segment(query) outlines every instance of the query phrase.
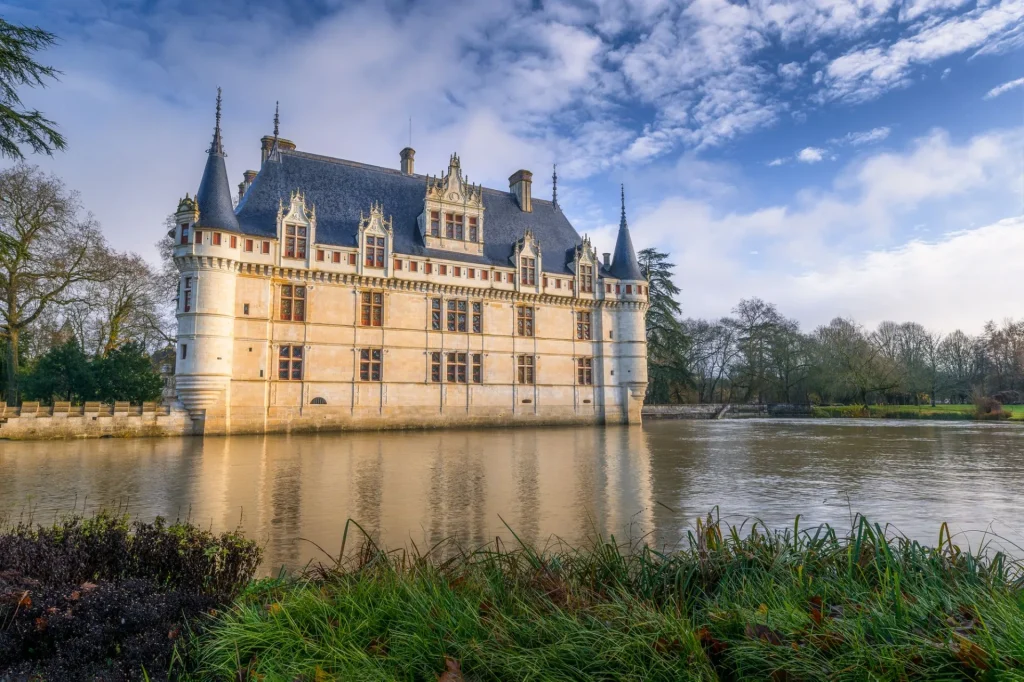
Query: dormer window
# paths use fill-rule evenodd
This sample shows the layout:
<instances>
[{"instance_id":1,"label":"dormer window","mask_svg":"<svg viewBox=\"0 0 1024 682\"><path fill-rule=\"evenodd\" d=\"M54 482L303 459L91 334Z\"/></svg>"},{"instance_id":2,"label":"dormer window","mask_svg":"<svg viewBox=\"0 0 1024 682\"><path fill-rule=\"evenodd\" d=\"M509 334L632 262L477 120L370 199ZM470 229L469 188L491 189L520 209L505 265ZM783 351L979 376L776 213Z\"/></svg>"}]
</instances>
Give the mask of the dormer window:
<instances>
[{"instance_id":1,"label":"dormer window","mask_svg":"<svg viewBox=\"0 0 1024 682\"><path fill-rule=\"evenodd\" d=\"M430 212L430 235L436 237L440 237L440 212L435 210Z\"/></svg>"},{"instance_id":2,"label":"dormer window","mask_svg":"<svg viewBox=\"0 0 1024 682\"><path fill-rule=\"evenodd\" d=\"M593 293L593 266L589 265L583 265L581 264L579 269L580 271L580 291L584 293Z\"/></svg>"},{"instance_id":3,"label":"dormer window","mask_svg":"<svg viewBox=\"0 0 1024 682\"><path fill-rule=\"evenodd\" d=\"M532 286L536 284L536 259L531 257L524 257L526 256L520 258L520 278L521 284Z\"/></svg>"},{"instance_id":4,"label":"dormer window","mask_svg":"<svg viewBox=\"0 0 1024 682\"><path fill-rule=\"evenodd\" d=\"M469 241L474 243L478 241L478 218L475 216L470 216L468 220L469 224Z\"/></svg>"},{"instance_id":5,"label":"dormer window","mask_svg":"<svg viewBox=\"0 0 1024 682\"><path fill-rule=\"evenodd\" d=\"M306 226L290 225L286 225L285 230L285 257L292 258L306 258L307 235Z\"/></svg>"},{"instance_id":6,"label":"dormer window","mask_svg":"<svg viewBox=\"0 0 1024 682\"><path fill-rule=\"evenodd\" d=\"M365 257L365 267L384 268L385 237L377 237L369 236L366 238Z\"/></svg>"}]
</instances>

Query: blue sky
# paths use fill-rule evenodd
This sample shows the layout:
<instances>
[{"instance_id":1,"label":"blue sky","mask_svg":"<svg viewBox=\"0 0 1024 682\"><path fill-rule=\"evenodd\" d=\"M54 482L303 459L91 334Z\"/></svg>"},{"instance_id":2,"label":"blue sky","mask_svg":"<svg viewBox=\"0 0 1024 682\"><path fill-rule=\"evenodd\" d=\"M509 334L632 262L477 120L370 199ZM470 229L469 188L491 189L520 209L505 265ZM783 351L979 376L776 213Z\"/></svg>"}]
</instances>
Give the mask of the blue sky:
<instances>
[{"instance_id":1,"label":"blue sky","mask_svg":"<svg viewBox=\"0 0 1024 682\"><path fill-rule=\"evenodd\" d=\"M985 320L1024 315L1024 306L1015 295L1024 258L1024 0L969 2L958 0L792 0L785 2L566 0L519 2L368 2L257 0L28 0L0 5L0 17L42 26L60 35L62 43L44 57L64 73L60 83L27 94L26 101L60 123L70 142L67 152L37 162L62 176L99 220L114 246L154 257L152 246L179 197L197 187L209 141L215 88L224 87L225 142L232 182L259 163L258 137L271 131L274 101L281 100L282 133L303 150L395 167L412 118L418 172L441 172L455 150L471 179L499 189L519 167L534 171L535 195L549 197L551 165L559 164L559 201L579 232L591 234L600 250L611 250L618 213L618 183L625 182L630 222L636 247L657 246L673 254L686 315L712 317L726 314L741 297L760 295L809 327L843 314L872 325L884 319L918 320L938 330L978 331Z\"/></svg>"}]
</instances>

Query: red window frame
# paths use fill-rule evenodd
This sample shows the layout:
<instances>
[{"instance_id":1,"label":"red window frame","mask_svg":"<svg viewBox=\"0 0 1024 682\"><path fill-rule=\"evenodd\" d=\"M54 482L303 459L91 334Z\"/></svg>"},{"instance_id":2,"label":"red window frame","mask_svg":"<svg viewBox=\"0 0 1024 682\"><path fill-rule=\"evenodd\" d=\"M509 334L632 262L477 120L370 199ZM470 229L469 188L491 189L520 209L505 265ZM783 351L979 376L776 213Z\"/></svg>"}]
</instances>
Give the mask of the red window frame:
<instances>
[{"instance_id":1,"label":"red window frame","mask_svg":"<svg viewBox=\"0 0 1024 682\"><path fill-rule=\"evenodd\" d=\"M212 238L212 245L221 245L222 241L222 236L220 232L214 232Z\"/></svg>"}]
</instances>

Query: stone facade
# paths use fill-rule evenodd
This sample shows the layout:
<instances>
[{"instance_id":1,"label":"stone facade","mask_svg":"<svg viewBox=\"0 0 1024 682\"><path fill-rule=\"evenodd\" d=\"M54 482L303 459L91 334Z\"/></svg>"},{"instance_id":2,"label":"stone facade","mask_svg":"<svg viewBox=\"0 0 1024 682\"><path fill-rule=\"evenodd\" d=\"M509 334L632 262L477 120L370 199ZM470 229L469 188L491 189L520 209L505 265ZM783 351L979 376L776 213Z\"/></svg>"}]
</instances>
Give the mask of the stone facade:
<instances>
[{"instance_id":1,"label":"stone facade","mask_svg":"<svg viewBox=\"0 0 1024 682\"><path fill-rule=\"evenodd\" d=\"M178 203L175 262L181 273L178 307L178 355L175 380L178 398L191 415L196 434L494 425L638 423L646 385L646 281L613 277L613 271L638 272L623 213L615 259L623 248L634 263L602 263L588 239L578 237L555 203L532 198L529 171L514 173L507 193L470 185L455 154L441 177L413 175L411 148L403 150L401 171L299 153L292 144L262 138L263 166L259 172L246 171L238 207L229 216L230 196L220 138L218 124L199 193Z\"/></svg>"}]
</instances>

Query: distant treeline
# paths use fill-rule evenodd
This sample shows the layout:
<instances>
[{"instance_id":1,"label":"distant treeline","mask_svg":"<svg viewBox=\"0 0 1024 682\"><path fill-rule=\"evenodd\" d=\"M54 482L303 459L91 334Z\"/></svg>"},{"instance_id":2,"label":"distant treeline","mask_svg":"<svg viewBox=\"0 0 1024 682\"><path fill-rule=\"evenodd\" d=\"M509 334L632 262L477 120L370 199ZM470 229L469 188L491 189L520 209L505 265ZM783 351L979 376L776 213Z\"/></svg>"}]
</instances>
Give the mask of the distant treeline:
<instances>
[{"instance_id":1,"label":"distant treeline","mask_svg":"<svg viewBox=\"0 0 1024 682\"><path fill-rule=\"evenodd\" d=\"M784 316L774 305L757 298L740 300L730 316L712 320L665 315L663 311L679 310L674 291L656 284L670 279L672 266L665 254L648 249L641 252L641 263L650 263L652 308L648 316L650 382L647 399L648 404L711 402L759 403L874 404L908 405L970 402L980 396L989 396L1006 405L1024 402L1024 321L989 322L977 337L958 330L943 335L914 322L885 322L869 330L850 319L838 318L807 333L795 321Z\"/></svg>"}]
</instances>

